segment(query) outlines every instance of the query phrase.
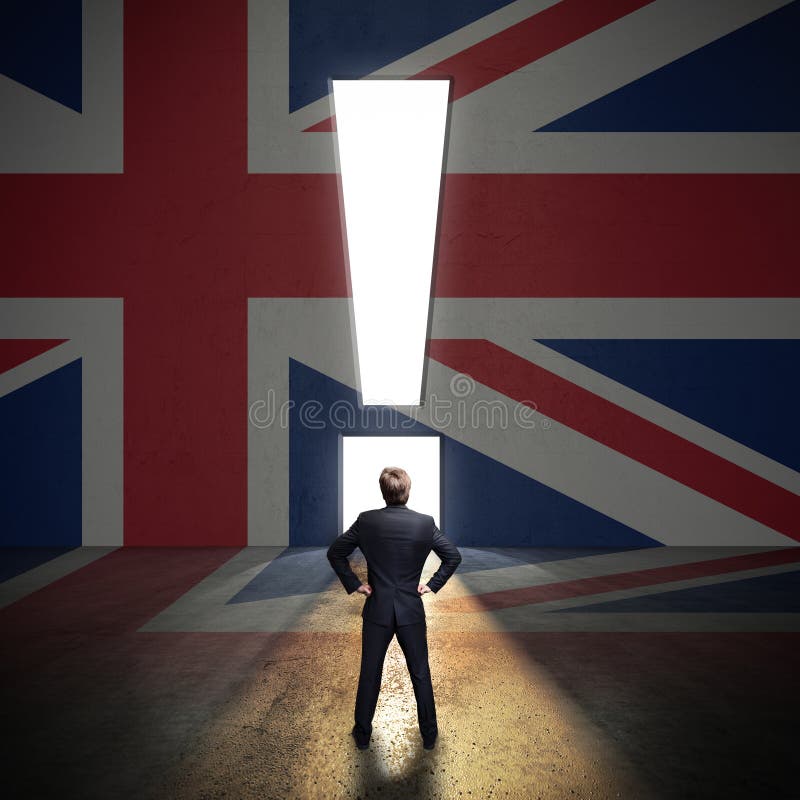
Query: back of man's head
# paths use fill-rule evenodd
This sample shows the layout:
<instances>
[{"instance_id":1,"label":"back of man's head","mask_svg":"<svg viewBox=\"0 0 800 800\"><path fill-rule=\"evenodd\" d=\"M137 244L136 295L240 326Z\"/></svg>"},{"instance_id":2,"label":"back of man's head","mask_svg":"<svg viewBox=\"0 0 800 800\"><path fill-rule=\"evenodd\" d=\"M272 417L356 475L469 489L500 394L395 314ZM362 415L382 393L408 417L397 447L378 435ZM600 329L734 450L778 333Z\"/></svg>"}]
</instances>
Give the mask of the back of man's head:
<instances>
[{"instance_id":1,"label":"back of man's head","mask_svg":"<svg viewBox=\"0 0 800 800\"><path fill-rule=\"evenodd\" d=\"M397 467L385 467L382 471L379 480L382 495L387 505L400 505L405 504L408 500L411 484L411 480L408 474L404 469Z\"/></svg>"}]
</instances>

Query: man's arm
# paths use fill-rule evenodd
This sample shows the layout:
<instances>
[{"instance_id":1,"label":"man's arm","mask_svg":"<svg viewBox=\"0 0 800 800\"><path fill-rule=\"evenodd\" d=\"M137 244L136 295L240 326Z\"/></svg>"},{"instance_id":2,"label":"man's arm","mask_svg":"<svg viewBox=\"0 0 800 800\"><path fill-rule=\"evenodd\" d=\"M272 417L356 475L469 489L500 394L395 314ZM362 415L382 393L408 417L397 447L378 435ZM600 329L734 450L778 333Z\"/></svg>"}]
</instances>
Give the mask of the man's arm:
<instances>
[{"instance_id":1,"label":"man's arm","mask_svg":"<svg viewBox=\"0 0 800 800\"><path fill-rule=\"evenodd\" d=\"M339 536L330 546L327 552L327 557L331 565L349 594L360 588L363 583L352 570L347 558L359 544L358 537L358 525L359 521L358 517L351 527Z\"/></svg>"},{"instance_id":2,"label":"man's arm","mask_svg":"<svg viewBox=\"0 0 800 800\"><path fill-rule=\"evenodd\" d=\"M432 548L436 554L441 560L441 565L432 578L426 583L430 590L435 593L439 591L442 587L452 575L461 561L462 557L457 547L444 536L434 524L434 532Z\"/></svg>"}]
</instances>

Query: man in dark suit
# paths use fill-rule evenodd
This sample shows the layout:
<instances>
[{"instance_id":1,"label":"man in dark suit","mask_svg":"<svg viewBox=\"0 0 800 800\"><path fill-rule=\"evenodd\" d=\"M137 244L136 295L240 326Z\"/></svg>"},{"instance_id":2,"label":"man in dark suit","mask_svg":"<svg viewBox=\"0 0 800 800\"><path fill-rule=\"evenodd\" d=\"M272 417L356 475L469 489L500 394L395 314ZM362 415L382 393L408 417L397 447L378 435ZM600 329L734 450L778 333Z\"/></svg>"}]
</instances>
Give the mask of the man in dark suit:
<instances>
[{"instance_id":1,"label":"man in dark suit","mask_svg":"<svg viewBox=\"0 0 800 800\"><path fill-rule=\"evenodd\" d=\"M379 484L386 504L385 508L362 512L351 527L333 542L327 552L327 557L348 593L359 592L367 596L363 607L361 667L355 706L355 723L352 734L359 749L367 749L372 730L372 722L380 689L384 656L395 633L405 657L416 699L419 725L425 749L433 749L438 732L431 676L428 660L425 612L421 595L439 591L462 561L459 551L436 527L433 517L416 512L406 506L411 484L408 474L401 468L387 467L380 473ZM368 572L367 582L363 583L352 571L347 557L358 546L366 557ZM441 559L440 567L426 585L420 582L422 568L432 549Z\"/></svg>"}]
</instances>

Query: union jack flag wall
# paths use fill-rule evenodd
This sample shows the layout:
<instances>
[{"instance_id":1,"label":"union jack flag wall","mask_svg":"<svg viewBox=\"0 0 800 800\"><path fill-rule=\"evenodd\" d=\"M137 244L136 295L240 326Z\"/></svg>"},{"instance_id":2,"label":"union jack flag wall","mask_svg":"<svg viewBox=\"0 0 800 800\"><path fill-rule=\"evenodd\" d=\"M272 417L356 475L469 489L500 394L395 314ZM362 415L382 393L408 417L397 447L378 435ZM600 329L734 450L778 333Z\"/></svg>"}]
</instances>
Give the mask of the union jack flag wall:
<instances>
[{"instance_id":1,"label":"union jack flag wall","mask_svg":"<svg viewBox=\"0 0 800 800\"><path fill-rule=\"evenodd\" d=\"M442 441L442 528L459 544L504 546L785 545L800 539L800 437L797 426L800 301L796 236L800 156L799 56L800 3L781 0L409 0L403 3L311 0L13 2L5 3L0 62L0 191L4 208L0 306L0 435L3 485L0 524L3 544L323 545L341 531L339 449L342 435L430 435ZM337 76L451 76L453 85L423 408L364 417L358 410L337 185L329 78Z\"/></svg>"}]
</instances>

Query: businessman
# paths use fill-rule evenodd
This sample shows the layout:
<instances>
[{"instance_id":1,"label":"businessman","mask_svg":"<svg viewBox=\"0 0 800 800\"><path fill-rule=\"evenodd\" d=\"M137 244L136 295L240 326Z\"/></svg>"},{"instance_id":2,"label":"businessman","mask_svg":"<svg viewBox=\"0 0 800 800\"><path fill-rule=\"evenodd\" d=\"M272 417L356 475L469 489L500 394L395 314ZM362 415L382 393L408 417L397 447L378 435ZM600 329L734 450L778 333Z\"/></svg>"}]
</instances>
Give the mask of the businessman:
<instances>
[{"instance_id":1,"label":"businessman","mask_svg":"<svg viewBox=\"0 0 800 800\"><path fill-rule=\"evenodd\" d=\"M430 592L438 593L462 560L459 551L436 527L433 517L419 513L407 507L411 481L405 470L395 467L385 467L380 475L379 482L386 507L362 512L350 528L338 537L327 550L327 557L348 593L358 592L367 596L363 606L361 666L355 705L355 723L352 734L359 749L367 749L372 731L372 722L380 689L385 653L395 633L405 657L416 699L419 727L425 749L433 749L438 733L434 697L428 660L426 619L421 595ZM357 546L367 560L368 582L364 583L353 573L347 558ZM420 582L422 569L431 549L442 559L440 567L426 585Z\"/></svg>"}]
</instances>

